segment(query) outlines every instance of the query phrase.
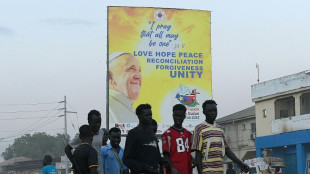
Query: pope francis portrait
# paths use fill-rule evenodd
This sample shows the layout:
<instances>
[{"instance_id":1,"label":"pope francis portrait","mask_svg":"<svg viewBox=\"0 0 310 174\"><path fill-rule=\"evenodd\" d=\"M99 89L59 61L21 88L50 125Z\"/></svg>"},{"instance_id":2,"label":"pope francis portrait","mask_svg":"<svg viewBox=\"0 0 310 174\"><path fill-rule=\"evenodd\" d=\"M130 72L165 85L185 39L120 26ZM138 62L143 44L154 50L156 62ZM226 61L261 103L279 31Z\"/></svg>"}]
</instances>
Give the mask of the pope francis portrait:
<instances>
[{"instance_id":1,"label":"pope francis portrait","mask_svg":"<svg viewBox=\"0 0 310 174\"><path fill-rule=\"evenodd\" d=\"M132 105L134 101L139 97L142 79L141 74L141 67L139 62L134 56L129 53L123 52L117 52L109 55L109 117L109 122L116 123L138 123L138 119L136 115Z\"/></svg>"}]
</instances>

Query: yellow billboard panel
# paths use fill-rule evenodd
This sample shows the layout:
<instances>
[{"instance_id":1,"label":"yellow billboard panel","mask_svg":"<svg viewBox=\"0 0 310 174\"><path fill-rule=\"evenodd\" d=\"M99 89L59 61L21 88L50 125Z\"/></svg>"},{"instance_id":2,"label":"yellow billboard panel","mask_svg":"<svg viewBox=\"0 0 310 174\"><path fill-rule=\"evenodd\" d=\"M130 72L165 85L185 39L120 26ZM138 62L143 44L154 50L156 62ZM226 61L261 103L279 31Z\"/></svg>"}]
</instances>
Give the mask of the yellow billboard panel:
<instances>
[{"instance_id":1,"label":"yellow billboard panel","mask_svg":"<svg viewBox=\"0 0 310 174\"><path fill-rule=\"evenodd\" d=\"M187 129L191 130L205 118L202 113L202 102L212 97L211 50L210 11L176 9L129 7L108 7L108 55L109 105L109 127L119 126L124 134L138 124L138 119L135 113L135 109L139 104L148 103L152 106L153 118L159 123L158 132L159 134L173 124L172 111L172 107L176 104L182 104L186 106L187 110L187 115L183 125Z\"/></svg>"}]
</instances>

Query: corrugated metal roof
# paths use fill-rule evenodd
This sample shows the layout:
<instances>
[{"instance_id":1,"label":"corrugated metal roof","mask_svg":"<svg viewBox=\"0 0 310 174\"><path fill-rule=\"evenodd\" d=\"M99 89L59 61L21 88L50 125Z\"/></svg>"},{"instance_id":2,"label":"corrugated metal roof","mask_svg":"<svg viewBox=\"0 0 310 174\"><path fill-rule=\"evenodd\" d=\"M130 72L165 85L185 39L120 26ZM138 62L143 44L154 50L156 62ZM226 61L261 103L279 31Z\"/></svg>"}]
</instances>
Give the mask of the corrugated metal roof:
<instances>
[{"instance_id":1,"label":"corrugated metal roof","mask_svg":"<svg viewBox=\"0 0 310 174\"><path fill-rule=\"evenodd\" d=\"M1 163L0 164L1 167L5 166L12 165L15 163L23 161L31 161L32 159L24 157L14 157L16 158L12 158Z\"/></svg>"},{"instance_id":2,"label":"corrugated metal roof","mask_svg":"<svg viewBox=\"0 0 310 174\"><path fill-rule=\"evenodd\" d=\"M251 107L245 109L229 115L223 117L216 120L216 122L217 124L233 122L234 121L242 120L250 118L255 118L255 106L251 106Z\"/></svg>"}]
</instances>

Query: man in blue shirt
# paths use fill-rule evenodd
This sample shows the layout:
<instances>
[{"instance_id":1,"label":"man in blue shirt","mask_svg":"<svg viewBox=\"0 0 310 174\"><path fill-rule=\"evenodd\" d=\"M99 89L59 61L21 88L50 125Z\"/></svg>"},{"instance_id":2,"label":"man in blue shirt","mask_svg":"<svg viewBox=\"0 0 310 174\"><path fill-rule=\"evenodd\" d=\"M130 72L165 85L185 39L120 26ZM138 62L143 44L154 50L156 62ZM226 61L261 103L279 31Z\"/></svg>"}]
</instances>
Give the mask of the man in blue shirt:
<instances>
[{"instance_id":1,"label":"man in blue shirt","mask_svg":"<svg viewBox=\"0 0 310 174\"><path fill-rule=\"evenodd\" d=\"M43 161L43 166L44 166L41 171L41 174L57 174L57 168L56 170L55 166L51 165L52 159L53 158L49 155L45 155Z\"/></svg>"},{"instance_id":2,"label":"man in blue shirt","mask_svg":"<svg viewBox=\"0 0 310 174\"><path fill-rule=\"evenodd\" d=\"M104 172L104 174L129 174L129 170L127 168L124 164L122 159L124 151L122 147L118 146L121 140L121 132L119 128L113 128L109 129L109 138L110 142L111 143L106 146L102 146L101 151L101 159Z\"/></svg>"}]
</instances>

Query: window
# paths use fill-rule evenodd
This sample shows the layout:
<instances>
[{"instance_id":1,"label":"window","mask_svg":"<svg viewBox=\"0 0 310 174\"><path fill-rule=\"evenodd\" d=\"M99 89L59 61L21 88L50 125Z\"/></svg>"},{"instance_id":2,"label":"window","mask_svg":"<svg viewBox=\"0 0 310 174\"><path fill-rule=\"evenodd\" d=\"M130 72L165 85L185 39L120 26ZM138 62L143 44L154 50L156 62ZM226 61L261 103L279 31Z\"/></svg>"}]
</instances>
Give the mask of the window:
<instances>
[{"instance_id":1,"label":"window","mask_svg":"<svg viewBox=\"0 0 310 174\"><path fill-rule=\"evenodd\" d=\"M244 123L242 126L244 131L245 129L246 131L246 125Z\"/></svg>"},{"instance_id":2,"label":"window","mask_svg":"<svg viewBox=\"0 0 310 174\"><path fill-rule=\"evenodd\" d=\"M256 133L256 123L251 123L251 129L252 133Z\"/></svg>"},{"instance_id":3,"label":"window","mask_svg":"<svg viewBox=\"0 0 310 174\"><path fill-rule=\"evenodd\" d=\"M267 112L265 108L263 111L263 118L266 118L267 116Z\"/></svg>"},{"instance_id":4,"label":"window","mask_svg":"<svg viewBox=\"0 0 310 174\"><path fill-rule=\"evenodd\" d=\"M300 109L301 109L300 111L301 115L305 114L309 114L310 112L310 93L304 93L306 94L302 94L300 98L300 106L301 104Z\"/></svg>"},{"instance_id":5,"label":"window","mask_svg":"<svg viewBox=\"0 0 310 174\"><path fill-rule=\"evenodd\" d=\"M286 118L291 116L295 116L295 98L291 96L289 97L288 97L276 100L275 103L275 118L278 119Z\"/></svg>"},{"instance_id":6,"label":"window","mask_svg":"<svg viewBox=\"0 0 310 174\"><path fill-rule=\"evenodd\" d=\"M280 110L280 118L287 118L289 116L288 111L289 110Z\"/></svg>"}]
</instances>

